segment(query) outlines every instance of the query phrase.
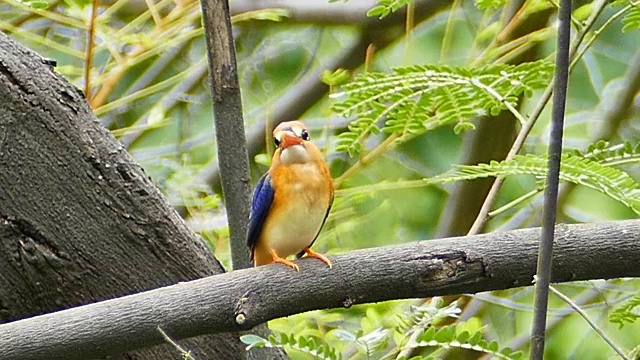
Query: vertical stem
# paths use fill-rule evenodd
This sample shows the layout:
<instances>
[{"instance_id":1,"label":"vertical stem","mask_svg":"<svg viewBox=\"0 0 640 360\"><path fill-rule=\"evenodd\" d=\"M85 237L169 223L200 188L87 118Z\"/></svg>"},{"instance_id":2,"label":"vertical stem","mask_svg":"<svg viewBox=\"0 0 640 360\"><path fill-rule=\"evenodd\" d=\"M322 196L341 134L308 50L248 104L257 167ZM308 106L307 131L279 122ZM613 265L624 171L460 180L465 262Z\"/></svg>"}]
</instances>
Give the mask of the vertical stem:
<instances>
[{"instance_id":1,"label":"vertical stem","mask_svg":"<svg viewBox=\"0 0 640 360\"><path fill-rule=\"evenodd\" d=\"M92 11L90 20L85 63L85 91L84 89L85 96L89 104L91 104L91 88L90 79L93 59L93 55L95 39L95 29L97 17L97 13L99 4L99 0L92 0Z\"/></svg>"},{"instance_id":2,"label":"vertical stem","mask_svg":"<svg viewBox=\"0 0 640 360\"><path fill-rule=\"evenodd\" d=\"M231 25L228 0L201 0L202 9L209 64L217 145L217 154L221 177L222 188L225 199L230 232L231 259L234 269L250 267L249 251L245 243L251 191L250 187L249 166L244 128L240 90L238 81L234 42Z\"/></svg>"},{"instance_id":3,"label":"vertical stem","mask_svg":"<svg viewBox=\"0 0 640 360\"><path fill-rule=\"evenodd\" d=\"M571 0L561 0L558 18L559 20L556 59L556 67L554 84L550 142L548 152L548 172L546 181L547 185L544 194L544 204L543 217L537 267L537 277L534 301L534 314L531 339L530 359L535 360L543 358L549 288L553 255L553 246L555 231L556 212L563 134L564 116L569 68L570 33L571 21Z\"/></svg>"}]
</instances>

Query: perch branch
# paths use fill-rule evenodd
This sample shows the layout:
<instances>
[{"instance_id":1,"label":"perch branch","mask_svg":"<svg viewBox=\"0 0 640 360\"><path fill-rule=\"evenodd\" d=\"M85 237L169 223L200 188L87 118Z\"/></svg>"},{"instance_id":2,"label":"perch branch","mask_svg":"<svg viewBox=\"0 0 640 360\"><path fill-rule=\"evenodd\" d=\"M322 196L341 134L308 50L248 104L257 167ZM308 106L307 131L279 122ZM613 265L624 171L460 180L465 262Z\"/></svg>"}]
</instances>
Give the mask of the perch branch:
<instances>
[{"instance_id":1,"label":"perch branch","mask_svg":"<svg viewBox=\"0 0 640 360\"><path fill-rule=\"evenodd\" d=\"M334 308L388 300L497 290L530 285L535 271L540 228L526 229L360 250L333 256L334 266L332 270L314 259L297 260L302 271L295 272L278 264L236 271L97 303L0 325L0 345L4 357L14 359L78 359L102 357L139 347L162 343L164 339L157 329L158 325L177 339L203 334L245 330L272 319L317 309ZM552 281L558 282L640 276L640 219L615 222L557 226Z\"/></svg>"}]
</instances>

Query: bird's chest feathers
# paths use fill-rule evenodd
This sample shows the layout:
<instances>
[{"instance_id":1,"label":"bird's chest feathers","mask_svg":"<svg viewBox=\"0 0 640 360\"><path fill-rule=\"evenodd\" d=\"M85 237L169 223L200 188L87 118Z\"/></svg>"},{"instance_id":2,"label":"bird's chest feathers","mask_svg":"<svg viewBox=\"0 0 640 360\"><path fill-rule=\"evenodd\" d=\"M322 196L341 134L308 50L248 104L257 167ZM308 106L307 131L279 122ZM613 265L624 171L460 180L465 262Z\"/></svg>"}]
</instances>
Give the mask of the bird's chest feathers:
<instances>
[{"instance_id":1,"label":"bird's chest feathers","mask_svg":"<svg viewBox=\"0 0 640 360\"><path fill-rule=\"evenodd\" d=\"M331 202L331 187L330 178L323 176L322 170L311 164L296 164L287 167L286 171L273 176L283 176L278 183L287 185L276 187L272 214L265 224L267 228L265 233L267 240L280 256L287 256L301 251L304 247L309 246L319 232Z\"/></svg>"},{"instance_id":2,"label":"bird's chest feathers","mask_svg":"<svg viewBox=\"0 0 640 360\"><path fill-rule=\"evenodd\" d=\"M281 183L285 185L276 189L276 196L289 203L290 206L301 207L312 207L320 203L328 203L330 200L329 181L318 167L311 164L296 164L286 167L288 168L283 174L283 181Z\"/></svg>"},{"instance_id":3,"label":"bird's chest feathers","mask_svg":"<svg viewBox=\"0 0 640 360\"><path fill-rule=\"evenodd\" d=\"M330 185L318 168L309 164L297 164L289 167L290 168L285 175L287 179L286 186L276 189L276 200L285 213L287 218L299 221L292 223L304 226L307 223L316 223L323 220L330 201L330 193L329 189Z\"/></svg>"}]
</instances>

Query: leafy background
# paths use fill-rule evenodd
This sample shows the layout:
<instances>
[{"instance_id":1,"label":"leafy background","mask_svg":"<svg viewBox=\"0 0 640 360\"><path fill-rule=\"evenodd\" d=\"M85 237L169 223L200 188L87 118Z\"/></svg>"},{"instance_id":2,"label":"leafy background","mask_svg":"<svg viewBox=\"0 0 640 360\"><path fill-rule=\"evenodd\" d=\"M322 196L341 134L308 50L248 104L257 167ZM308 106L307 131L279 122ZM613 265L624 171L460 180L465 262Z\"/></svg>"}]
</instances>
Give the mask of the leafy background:
<instances>
[{"instance_id":1,"label":"leafy background","mask_svg":"<svg viewBox=\"0 0 640 360\"><path fill-rule=\"evenodd\" d=\"M249 132L264 128L267 134L278 120L271 113L282 104L296 109L329 160L338 191L336 204L316 246L317 250L328 253L434 238L451 219L444 210L455 187L471 179L499 176L506 178L484 231L503 230L539 225L550 112L543 95L552 78L557 4L553 1L443 1L439 12L416 20L411 15L376 30L401 9L413 14L424 1L380 0L353 22L310 20L281 8L234 13L233 20L246 124ZM215 141L207 81L205 47L198 2L187 0L111 0L99 3L80 0L0 0L0 29L46 57L57 60L57 70L84 91L98 118L128 149L223 263L230 266L225 212L212 171L216 166ZM640 101L638 97L640 65L640 4L621 0L608 4L603 1L574 1L572 37L585 36L574 57L568 96L562 179L567 184L558 214L562 222L575 223L637 218L640 211L639 167ZM269 325L276 335L268 340L251 335L242 339L250 346L283 346L292 358L391 358L415 356L441 358L521 358L527 353L532 307L532 287L455 297L399 301L307 313L272 321ZM616 354L604 339L608 338L629 358L638 358L639 281L632 279L570 283L554 287L585 311L604 335L598 334L564 300L551 296L546 357L551 358L603 359ZM506 112L518 120L517 130L532 118L535 122L518 155L508 161L501 158L486 164L461 164L475 128ZM329 93L307 104L286 103L310 78L329 84ZM267 169L273 149L267 136L257 146L263 150L253 155L252 174L256 178ZM541 14L551 14L536 29L507 35L513 26L537 22ZM348 61L336 61L363 42L378 44L372 52L352 54ZM525 61L519 56L537 46L536 58ZM356 0L325 5L347 8ZM335 68L347 63L358 65L349 70Z\"/></svg>"}]
</instances>

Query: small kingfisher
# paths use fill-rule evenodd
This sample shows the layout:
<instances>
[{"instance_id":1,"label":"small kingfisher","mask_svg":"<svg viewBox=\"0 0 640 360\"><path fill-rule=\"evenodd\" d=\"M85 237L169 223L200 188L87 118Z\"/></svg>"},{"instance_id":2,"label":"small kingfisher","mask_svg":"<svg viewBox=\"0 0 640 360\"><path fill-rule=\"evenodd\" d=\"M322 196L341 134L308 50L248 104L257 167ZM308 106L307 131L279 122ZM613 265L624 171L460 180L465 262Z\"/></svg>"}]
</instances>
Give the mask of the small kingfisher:
<instances>
[{"instance_id":1,"label":"small kingfisher","mask_svg":"<svg viewBox=\"0 0 640 360\"><path fill-rule=\"evenodd\" d=\"M326 220L334 199L334 188L328 165L324 160L320 151L310 140L309 132L300 120L280 123L272 132L276 148L270 168L260 179L253 194L247 238L247 244L251 250L251 256L254 266L258 266L273 263L281 263L299 271L299 266L286 258L291 255L313 257L325 262L331 269L332 263L328 258L310 249Z\"/></svg>"}]
</instances>

